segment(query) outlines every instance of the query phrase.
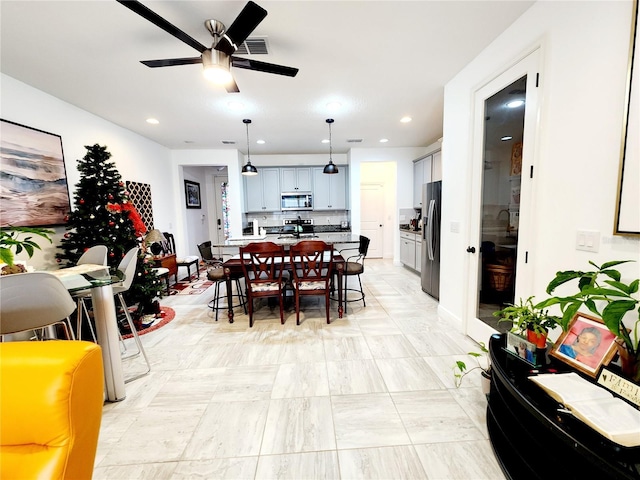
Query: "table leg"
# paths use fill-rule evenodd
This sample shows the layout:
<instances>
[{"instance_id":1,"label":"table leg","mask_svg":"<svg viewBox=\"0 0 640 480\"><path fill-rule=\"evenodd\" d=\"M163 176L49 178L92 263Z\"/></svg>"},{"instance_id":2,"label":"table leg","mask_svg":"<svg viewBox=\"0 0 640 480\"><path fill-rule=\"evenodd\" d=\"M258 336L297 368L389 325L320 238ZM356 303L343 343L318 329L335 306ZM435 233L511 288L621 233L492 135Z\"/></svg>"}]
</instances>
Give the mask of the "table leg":
<instances>
[{"instance_id":1,"label":"table leg","mask_svg":"<svg viewBox=\"0 0 640 480\"><path fill-rule=\"evenodd\" d=\"M110 284L105 286L97 287L91 289L92 300L96 327L97 340L102 350L104 372L106 392L106 399L113 402L122 400L126 397L119 342L119 333L117 323L113 290Z\"/></svg>"},{"instance_id":2,"label":"table leg","mask_svg":"<svg viewBox=\"0 0 640 480\"><path fill-rule=\"evenodd\" d=\"M228 313L229 323L234 323L233 303L232 282L230 274L231 273L229 268L225 267L224 270L226 282L226 287L228 307Z\"/></svg>"},{"instance_id":3,"label":"table leg","mask_svg":"<svg viewBox=\"0 0 640 480\"><path fill-rule=\"evenodd\" d=\"M343 279L343 267L342 263L337 265L338 297L338 312L339 318L343 318L343 297L342 293Z\"/></svg>"}]
</instances>

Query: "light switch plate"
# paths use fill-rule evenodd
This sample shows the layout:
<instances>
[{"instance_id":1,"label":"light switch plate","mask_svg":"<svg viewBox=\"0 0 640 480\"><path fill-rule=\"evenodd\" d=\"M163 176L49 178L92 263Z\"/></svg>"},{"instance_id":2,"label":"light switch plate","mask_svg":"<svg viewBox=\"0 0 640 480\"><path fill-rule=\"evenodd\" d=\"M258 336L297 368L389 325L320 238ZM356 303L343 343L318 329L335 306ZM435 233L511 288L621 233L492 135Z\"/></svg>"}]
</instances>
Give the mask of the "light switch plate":
<instances>
[{"instance_id":1,"label":"light switch plate","mask_svg":"<svg viewBox=\"0 0 640 480\"><path fill-rule=\"evenodd\" d=\"M577 231L576 244L576 249L579 250L591 252L599 252L600 236L600 231L594 231L580 230Z\"/></svg>"}]
</instances>

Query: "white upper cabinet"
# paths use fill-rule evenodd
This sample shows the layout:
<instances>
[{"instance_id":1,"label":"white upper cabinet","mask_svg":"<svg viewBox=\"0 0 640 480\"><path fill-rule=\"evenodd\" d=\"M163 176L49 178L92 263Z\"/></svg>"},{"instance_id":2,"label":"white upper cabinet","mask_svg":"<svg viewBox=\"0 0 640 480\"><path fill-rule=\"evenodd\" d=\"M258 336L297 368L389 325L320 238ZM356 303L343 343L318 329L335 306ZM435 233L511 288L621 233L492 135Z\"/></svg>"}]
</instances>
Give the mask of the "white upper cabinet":
<instances>
[{"instance_id":1,"label":"white upper cabinet","mask_svg":"<svg viewBox=\"0 0 640 480\"><path fill-rule=\"evenodd\" d=\"M347 197L346 188L346 167L340 165L338 174L323 174L323 167L313 168L313 198L314 210L345 210Z\"/></svg>"},{"instance_id":2,"label":"white upper cabinet","mask_svg":"<svg viewBox=\"0 0 640 480\"><path fill-rule=\"evenodd\" d=\"M441 152L437 151L418 160L414 161L413 170L413 204L414 208L422 208L422 185L434 181L441 180L442 176L441 160Z\"/></svg>"},{"instance_id":3,"label":"white upper cabinet","mask_svg":"<svg viewBox=\"0 0 640 480\"><path fill-rule=\"evenodd\" d=\"M289 168L280 168L281 178L281 192L307 191L312 191L312 187L311 168L298 168L293 167Z\"/></svg>"},{"instance_id":4,"label":"white upper cabinet","mask_svg":"<svg viewBox=\"0 0 640 480\"><path fill-rule=\"evenodd\" d=\"M280 211L280 200L281 196L280 179L280 168L258 168L258 175L244 177L245 187L246 212L265 212Z\"/></svg>"}]
</instances>

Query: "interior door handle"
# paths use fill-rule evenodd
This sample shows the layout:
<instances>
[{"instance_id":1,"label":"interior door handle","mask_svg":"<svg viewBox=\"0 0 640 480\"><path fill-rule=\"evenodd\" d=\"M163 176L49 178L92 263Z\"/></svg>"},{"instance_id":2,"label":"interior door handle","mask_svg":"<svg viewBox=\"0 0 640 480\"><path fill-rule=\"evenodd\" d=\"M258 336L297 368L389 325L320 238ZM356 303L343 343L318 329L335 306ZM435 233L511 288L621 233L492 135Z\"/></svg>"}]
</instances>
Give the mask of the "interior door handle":
<instances>
[{"instance_id":1,"label":"interior door handle","mask_svg":"<svg viewBox=\"0 0 640 480\"><path fill-rule=\"evenodd\" d=\"M471 246L467 247L466 251L469 253L475 253L476 251L475 247Z\"/></svg>"}]
</instances>

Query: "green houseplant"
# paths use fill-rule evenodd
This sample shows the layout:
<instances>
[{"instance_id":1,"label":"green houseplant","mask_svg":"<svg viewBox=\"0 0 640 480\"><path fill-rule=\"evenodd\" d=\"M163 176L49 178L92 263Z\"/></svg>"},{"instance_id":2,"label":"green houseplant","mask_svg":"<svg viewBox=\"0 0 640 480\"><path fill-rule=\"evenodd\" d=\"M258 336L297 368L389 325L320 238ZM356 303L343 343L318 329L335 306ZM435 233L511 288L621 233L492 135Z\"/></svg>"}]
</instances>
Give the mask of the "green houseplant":
<instances>
[{"instance_id":1,"label":"green houseplant","mask_svg":"<svg viewBox=\"0 0 640 480\"><path fill-rule=\"evenodd\" d=\"M14 264L15 255L20 253L24 250L30 259L33 256L35 249L42 249L33 239L33 235L43 237L52 244L51 236L55 231L41 228L10 226L0 227L0 262L7 264L2 267L2 274L19 273L24 271L23 267ZM11 249L15 249L15 252Z\"/></svg>"},{"instance_id":2,"label":"green houseplant","mask_svg":"<svg viewBox=\"0 0 640 480\"><path fill-rule=\"evenodd\" d=\"M485 367L479 360L482 357L486 357L488 350L484 342L480 342L479 344L481 352L468 352L467 354L473 357L476 365L468 368L466 362L459 360L456 361L453 367L454 373L454 383L456 388L460 387L463 379L465 376L475 370L480 369L483 380L483 390L485 394L488 394L488 386L491 376L491 365L487 362Z\"/></svg>"},{"instance_id":3,"label":"green houseplant","mask_svg":"<svg viewBox=\"0 0 640 480\"><path fill-rule=\"evenodd\" d=\"M639 288L640 279L637 278L626 283L621 280L621 273L612 267L631 262L631 260L614 261L606 262L600 266L590 261L595 270L589 271L563 271L557 272L555 277L548 285L546 290L550 295L561 285L576 280L578 284L578 291L572 295L556 296L550 298L539 305L544 308L554 305L559 305L562 315L560 324L565 332L568 328L570 321L582 306L586 307L591 313L599 317L610 331L617 337L623 372L636 382L640 381L640 301L637 295ZM633 325L630 329L624 323L624 317L634 310L638 313L632 321Z\"/></svg>"},{"instance_id":4,"label":"green houseplant","mask_svg":"<svg viewBox=\"0 0 640 480\"><path fill-rule=\"evenodd\" d=\"M547 310L539 304L533 304L534 296L530 296L525 300L520 299L518 304L509 304L501 310L494 312L493 315L500 318L499 322L512 322L512 327L511 331L523 336L526 335L528 341L536 344L538 348L544 348L546 345L546 340L548 331L558 325L559 317L548 314Z\"/></svg>"}]
</instances>

